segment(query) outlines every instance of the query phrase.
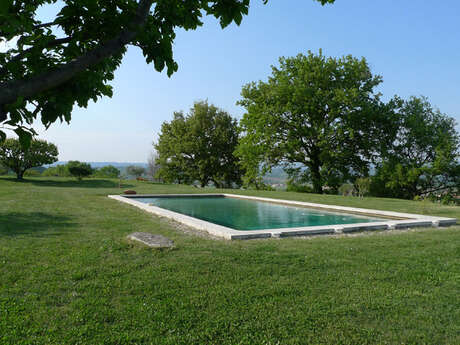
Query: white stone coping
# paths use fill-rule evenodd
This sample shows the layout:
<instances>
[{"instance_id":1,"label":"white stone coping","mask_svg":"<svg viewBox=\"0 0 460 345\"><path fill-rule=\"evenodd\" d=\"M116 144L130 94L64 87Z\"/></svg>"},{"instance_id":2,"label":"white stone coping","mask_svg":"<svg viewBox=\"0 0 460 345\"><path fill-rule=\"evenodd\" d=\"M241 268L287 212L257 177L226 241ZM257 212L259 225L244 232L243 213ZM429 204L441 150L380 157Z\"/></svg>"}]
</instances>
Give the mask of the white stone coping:
<instances>
[{"instance_id":1,"label":"white stone coping","mask_svg":"<svg viewBox=\"0 0 460 345\"><path fill-rule=\"evenodd\" d=\"M297 236L302 236L326 234L343 233L366 230L377 230L396 229L414 227L430 227L447 226L456 224L457 219L453 218L437 217L414 214L368 209L357 208L278 199L267 198L223 193L219 194L211 194L151 194L129 195L109 195L108 197L137 207L156 215L166 217L197 229L205 231L212 235L229 239L242 239ZM377 216L393 218L387 221L372 222L366 223L344 224L287 228L266 229L258 230L237 230L206 221L193 217L151 205L135 200L137 198L149 197L153 198L158 197L207 197L205 196L226 197L245 199L320 209L327 211L333 211L357 214L368 216Z\"/></svg>"}]
</instances>

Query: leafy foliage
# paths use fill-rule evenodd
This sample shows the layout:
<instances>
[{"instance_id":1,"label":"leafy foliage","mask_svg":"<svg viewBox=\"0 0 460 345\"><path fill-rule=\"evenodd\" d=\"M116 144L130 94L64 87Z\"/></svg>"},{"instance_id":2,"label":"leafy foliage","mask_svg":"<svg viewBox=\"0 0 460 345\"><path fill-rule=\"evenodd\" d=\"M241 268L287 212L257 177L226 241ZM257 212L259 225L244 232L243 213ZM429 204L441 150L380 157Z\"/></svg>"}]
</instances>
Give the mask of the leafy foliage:
<instances>
[{"instance_id":1,"label":"leafy foliage","mask_svg":"<svg viewBox=\"0 0 460 345\"><path fill-rule=\"evenodd\" d=\"M247 170L246 180L255 181L260 163L264 172L279 164L284 164L292 175L300 176L306 182L311 182L316 193L322 193L324 185L335 191L342 182L354 177L368 174L368 165L385 135L380 122L387 121L386 106L380 101L379 96L374 90L381 82L381 77L372 75L366 60L347 56L340 58L327 58L321 52L316 55L310 52L306 55L300 54L291 58L280 58L280 67L272 67L272 74L266 82L250 83L243 87L241 104L248 110L240 123L244 134L237 152Z\"/></svg>"},{"instance_id":2,"label":"leafy foliage","mask_svg":"<svg viewBox=\"0 0 460 345\"><path fill-rule=\"evenodd\" d=\"M147 167L146 172L149 177L153 180L157 180L158 171L160 167L158 163L158 156L156 152L157 151L152 151L149 155L147 163Z\"/></svg>"},{"instance_id":3,"label":"leafy foliage","mask_svg":"<svg viewBox=\"0 0 460 345\"><path fill-rule=\"evenodd\" d=\"M120 170L115 167L112 165L108 165L94 170L93 175L94 177L109 178L118 178L120 174Z\"/></svg>"},{"instance_id":4,"label":"leafy foliage","mask_svg":"<svg viewBox=\"0 0 460 345\"><path fill-rule=\"evenodd\" d=\"M133 176L137 178L138 177L142 176L145 172L145 168L141 167L142 166L138 166L130 165L132 166L128 166L126 169L127 174Z\"/></svg>"},{"instance_id":5,"label":"leafy foliage","mask_svg":"<svg viewBox=\"0 0 460 345\"><path fill-rule=\"evenodd\" d=\"M67 164L63 165L61 164L51 167L47 168L46 170L42 172L42 176L46 176L63 177L70 177L71 175L68 169L68 168Z\"/></svg>"},{"instance_id":6,"label":"leafy foliage","mask_svg":"<svg viewBox=\"0 0 460 345\"><path fill-rule=\"evenodd\" d=\"M91 168L90 164L77 161L70 161L67 163L67 167L70 174L75 177L80 181L85 177L89 176L93 173L93 169Z\"/></svg>"},{"instance_id":7,"label":"leafy foliage","mask_svg":"<svg viewBox=\"0 0 460 345\"><path fill-rule=\"evenodd\" d=\"M2 164L0 162L0 175L7 175L9 171L9 169Z\"/></svg>"},{"instance_id":8,"label":"leafy foliage","mask_svg":"<svg viewBox=\"0 0 460 345\"><path fill-rule=\"evenodd\" d=\"M158 142L155 146L159 156L158 161L160 167L157 175L165 181L190 184L198 180L203 188L211 181L218 187L230 186L234 183L241 184L241 170L237 159L233 154L238 142L238 130L237 121L226 112L206 102L196 102L186 117L182 112L175 112L173 121L163 123Z\"/></svg>"},{"instance_id":9,"label":"leafy foliage","mask_svg":"<svg viewBox=\"0 0 460 345\"><path fill-rule=\"evenodd\" d=\"M38 167L45 164L50 164L57 161L58 151L56 145L43 140L32 140L28 148L24 147L20 142L19 139L10 138L1 143L0 144L0 163L4 166L15 172L19 180L23 179L24 174L26 170L34 167Z\"/></svg>"},{"instance_id":10,"label":"leafy foliage","mask_svg":"<svg viewBox=\"0 0 460 345\"><path fill-rule=\"evenodd\" d=\"M398 98L394 101L399 107L394 111L397 115L396 128L392 133L393 142L386 151L382 152L381 162L377 166L377 171L372 186L372 194L379 196L387 196L412 199L416 196L432 194L453 193L460 189L460 165L458 161L460 154L460 139L455 127L455 120L433 108L426 98L411 97L408 101L404 101Z\"/></svg>"},{"instance_id":11,"label":"leafy foliage","mask_svg":"<svg viewBox=\"0 0 460 345\"><path fill-rule=\"evenodd\" d=\"M147 63L152 63L157 71L167 70L168 77L179 68L173 57L173 45L177 29L193 30L202 25L204 15L215 16L223 28L232 23L240 24L243 16L248 13L250 0L112 0L108 1L42 0L27 1L1 0L0 5L0 41L16 40L6 52L0 52L0 123L12 126L25 146L30 142L33 132L27 127L39 116L43 124L48 127L58 119L70 122L73 106L86 107L89 101L105 96L112 97L112 88L109 84L130 44L141 49ZM46 23L40 21L37 12L40 7L57 7L62 6L54 19ZM5 138L5 133L0 130L0 142ZM319 0L323 5L334 0Z\"/></svg>"},{"instance_id":12,"label":"leafy foliage","mask_svg":"<svg viewBox=\"0 0 460 345\"><path fill-rule=\"evenodd\" d=\"M353 184L347 183L345 183L341 185L338 190L339 194L343 196L353 196L354 192L355 192L355 188L354 188Z\"/></svg>"},{"instance_id":13,"label":"leafy foliage","mask_svg":"<svg viewBox=\"0 0 460 345\"><path fill-rule=\"evenodd\" d=\"M358 196L362 198L363 197L367 194L369 193L371 182L371 178L367 177L356 178L354 185L355 188Z\"/></svg>"}]
</instances>

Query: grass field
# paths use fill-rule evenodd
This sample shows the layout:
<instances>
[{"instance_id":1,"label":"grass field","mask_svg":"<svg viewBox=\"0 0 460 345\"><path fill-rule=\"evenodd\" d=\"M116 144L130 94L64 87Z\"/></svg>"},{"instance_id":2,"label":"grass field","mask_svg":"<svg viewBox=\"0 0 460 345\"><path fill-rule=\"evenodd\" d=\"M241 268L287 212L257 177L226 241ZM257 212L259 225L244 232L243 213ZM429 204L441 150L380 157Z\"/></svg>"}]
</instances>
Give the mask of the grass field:
<instances>
[{"instance_id":1,"label":"grass field","mask_svg":"<svg viewBox=\"0 0 460 345\"><path fill-rule=\"evenodd\" d=\"M238 241L215 240L180 230L172 223L106 197L121 192L115 180L86 180L78 182L69 179L33 178L21 182L5 177L0 179L0 344L330 344L460 344L460 227L365 233L359 235ZM280 192L232 191L251 195L453 217L460 218L460 207L448 207L429 203L387 199L328 196ZM125 236L135 230L165 235L176 242L174 250L154 250L126 241ZM160 185L127 181L124 186L142 193L198 193L204 190L176 185Z\"/></svg>"}]
</instances>

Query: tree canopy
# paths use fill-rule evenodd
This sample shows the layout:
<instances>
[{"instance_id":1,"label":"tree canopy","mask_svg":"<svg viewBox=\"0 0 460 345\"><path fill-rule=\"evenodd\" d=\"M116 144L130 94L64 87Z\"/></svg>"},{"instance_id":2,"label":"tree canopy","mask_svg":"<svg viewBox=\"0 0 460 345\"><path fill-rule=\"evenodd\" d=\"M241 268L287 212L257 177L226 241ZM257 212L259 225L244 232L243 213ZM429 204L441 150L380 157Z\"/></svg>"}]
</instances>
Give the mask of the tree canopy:
<instances>
[{"instance_id":1,"label":"tree canopy","mask_svg":"<svg viewBox=\"0 0 460 345\"><path fill-rule=\"evenodd\" d=\"M406 101L396 98L394 102L398 106L395 110L396 116L394 130L391 134L392 142L386 151L382 151L380 161L376 167L376 175L373 179L373 194L380 196L387 196L412 199L417 196L439 193L455 192L460 190L460 164L458 160L460 156L460 139L455 127L455 120L433 108L425 97L412 97Z\"/></svg>"},{"instance_id":2,"label":"tree canopy","mask_svg":"<svg viewBox=\"0 0 460 345\"><path fill-rule=\"evenodd\" d=\"M180 112L174 113L174 119L170 122L163 123L158 142L155 146L158 156L157 161L159 165L158 176L167 182L190 183L198 180L201 186L205 186L212 181L216 187L230 187L233 183L240 184L241 180L241 171L237 159L233 154L238 142L238 128L237 121L224 111L207 102L196 102L187 116Z\"/></svg>"},{"instance_id":3,"label":"tree canopy","mask_svg":"<svg viewBox=\"0 0 460 345\"><path fill-rule=\"evenodd\" d=\"M246 167L248 183L256 179L260 165L266 170L276 165L283 164L291 175L297 175L302 180L311 182L316 193L322 193L324 185L337 190L339 184L353 176L366 176L368 172L368 165L383 137L382 124L388 119L385 115L386 107L380 100L374 88L381 83L382 78L372 74L365 59L360 59L350 56L339 58L325 57L320 50L319 55L310 52L306 55L301 54L290 58L280 58L278 67L272 67L272 74L267 81L249 83L243 87L239 104L247 108L240 125L244 134L237 151Z\"/></svg>"},{"instance_id":4,"label":"tree canopy","mask_svg":"<svg viewBox=\"0 0 460 345\"><path fill-rule=\"evenodd\" d=\"M94 169L93 175L94 177L113 178L118 178L120 175L120 170L115 167L116 166L110 165L108 165L95 170Z\"/></svg>"},{"instance_id":5,"label":"tree canopy","mask_svg":"<svg viewBox=\"0 0 460 345\"><path fill-rule=\"evenodd\" d=\"M145 172L146 169L145 168L140 166L131 165L126 168L126 170L127 174L131 175L137 178L138 177L142 176Z\"/></svg>"},{"instance_id":6,"label":"tree canopy","mask_svg":"<svg viewBox=\"0 0 460 345\"><path fill-rule=\"evenodd\" d=\"M78 181L80 181L85 177L86 177L90 176L93 172L93 170L90 164L78 161L70 161L67 163L67 167L69 172L72 176L76 177Z\"/></svg>"},{"instance_id":7,"label":"tree canopy","mask_svg":"<svg viewBox=\"0 0 460 345\"><path fill-rule=\"evenodd\" d=\"M248 14L250 0L106 0L102 1L84 0L33 0L1 0L0 5L0 41L13 43L6 52L0 52L0 125L8 125L14 128L24 144L28 143L33 132L29 127L35 118L40 117L42 123L47 127L58 119L69 122L74 104L85 108L90 100L96 101L99 97L112 95L112 88L109 84L129 45L135 46L141 49L147 63L152 63L157 71L167 70L169 76L179 68L172 55L176 29L194 30L203 24L202 15L216 16L223 28L232 23L240 24L244 15ZM40 21L36 11L43 6L53 6L57 11L56 17L48 22ZM323 4L335 2L333 0L316 0ZM0 130L0 140L5 139L7 134Z\"/></svg>"},{"instance_id":8,"label":"tree canopy","mask_svg":"<svg viewBox=\"0 0 460 345\"><path fill-rule=\"evenodd\" d=\"M18 139L10 138L0 144L0 163L15 172L17 176L17 179L22 180L25 172L28 169L41 166L45 164L51 164L57 161L58 154L58 150L55 144L42 140L32 140L29 147L26 148L21 145Z\"/></svg>"}]
</instances>

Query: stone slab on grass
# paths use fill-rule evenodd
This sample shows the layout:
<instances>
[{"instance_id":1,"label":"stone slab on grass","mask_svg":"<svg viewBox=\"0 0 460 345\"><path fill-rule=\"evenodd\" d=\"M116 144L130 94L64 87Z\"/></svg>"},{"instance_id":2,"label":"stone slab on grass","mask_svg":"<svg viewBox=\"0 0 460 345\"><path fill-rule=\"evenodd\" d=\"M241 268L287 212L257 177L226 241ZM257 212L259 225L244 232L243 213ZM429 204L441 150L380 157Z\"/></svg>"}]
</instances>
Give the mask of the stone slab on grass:
<instances>
[{"instance_id":1,"label":"stone slab on grass","mask_svg":"<svg viewBox=\"0 0 460 345\"><path fill-rule=\"evenodd\" d=\"M129 234L127 237L128 239L138 241L150 247L157 248L169 248L174 247L174 242L171 240L161 235L157 235L149 233L143 232L134 232L136 233Z\"/></svg>"}]
</instances>

